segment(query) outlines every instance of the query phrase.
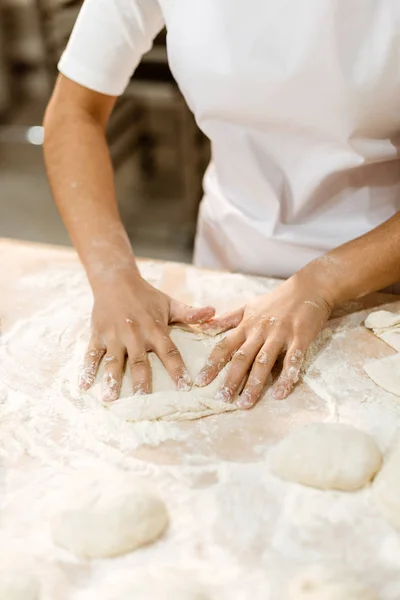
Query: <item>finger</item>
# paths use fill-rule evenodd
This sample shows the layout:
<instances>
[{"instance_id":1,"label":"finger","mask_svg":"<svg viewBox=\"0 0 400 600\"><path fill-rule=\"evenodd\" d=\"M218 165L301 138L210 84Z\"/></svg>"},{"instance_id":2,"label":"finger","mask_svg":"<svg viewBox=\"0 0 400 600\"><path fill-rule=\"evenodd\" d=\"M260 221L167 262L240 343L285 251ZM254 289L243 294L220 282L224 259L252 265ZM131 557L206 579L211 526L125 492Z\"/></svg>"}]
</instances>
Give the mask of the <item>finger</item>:
<instances>
[{"instance_id":1,"label":"finger","mask_svg":"<svg viewBox=\"0 0 400 600\"><path fill-rule=\"evenodd\" d=\"M217 395L217 399L227 402L231 402L238 391L252 364L263 343L263 339L259 337L254 337L245 342L235 353L232 358L228 373L222 386Z\"/></svg>"},{"instance_id":2,"label":"finger","mask_svg":"<svg viewBox=\"0 0 400 600\"><path fill-rule=\"evenodd\" d=\"M79 388L83 390L88 390L93 384L102 358L106 351L104 346L98 342L91 341L86 352L81 370L79 376Z\"/></svg>"},{"instance_id":3,"label":"finger","mask_svg":"<svg viewBox=\"0 0 400 600\"><path fill-rule=\"evenodd\" d=\"M236 327L240 324L243 318L244 310L243 307L232 312L216 317L205 323L200 327L203 332L209 335L216 335L223 332L227 331Z\"/></svg>"},{"instance_id":4,"label":"finger","mask_svg":"<svg viewBox=\"0 0 400 600\"><path fill-rule=\"evenodd\" d=\"M299 344L293 343L286 354L281 375L274 386L273 393L274 398L278 400L285 399L291 392L298 381L302 364L304 360L304 348Z\"/></svg>"},{"instance_id":5,"label":"finger","mask_svg":"<svg viewBox=\"0 0 400 600\"><path fill-rule=\"evenodd\" d=\"M245 335L244 330L239 330L237 329L232 332L221 339L216 345L212 351L206 364L195 378L195 385L202 387L209 385L215 378L222 369L230 360L233 354L242 345L245 340Z\"/></svg>"},{"instance_id":6,"label":"finger","mask_svg":"<svg viewBox=\"0 0 400 600\"><path fill-rule=\"evenodd\" d=\"M170 306L170 322L172 323L199 324L209 321L215 314L215 308L209 306L203 307L195 307L187 305L176 300L172 299Z\"/></svg>"},{"instance_id":7,"label":"finger","mask_svg":"<svg viewBox=\"0 0 400 600\"><path fill-rule=\"evenodd\" d=\"M162 335L155 338L154 350L157 354L164 365L167 371L175 383L178 391L189 391L192 386L192 379L186 366L178 349L169 336L170 335Z\"/></svg>"},{"instance_id":8,"label":"finger","mask_svg":"<svg viewBox=\"0 0 400 600\"><path fill-rule=\"evenodd\" d=\"M121 386L125 356L125 351L124 347L116 344L110 344L107 348L107 352L104 361L105 368L104 369L102 397L103 402L110 402L114 401L118 398Z\"/></svg>"},{"instance_id":9,"label":"finger","mask_svg":"<svg viewBox=\"0 0 400 600\"><path fill-rule=\"evenodd\" d=\"M265 385L273 367L282 349L282 342L271 339L266 342L261 348L256 357L251 370L245 387L240 397L237 401L238 408L247 409L252 408L259 399Z\"/></svg>"},{"instance_id":10,"label":"finger","mask_svg":"<svg viewBox=\"0 0 400 600\"><path fill-rule=\"evenodd\" d=\"M142 342L136 342L136 339L128 346L128 361L132 379L133 391L134 394L147 394L151 393L151 373L149 361L145 346Z\"/></svg>"}]
</instances>

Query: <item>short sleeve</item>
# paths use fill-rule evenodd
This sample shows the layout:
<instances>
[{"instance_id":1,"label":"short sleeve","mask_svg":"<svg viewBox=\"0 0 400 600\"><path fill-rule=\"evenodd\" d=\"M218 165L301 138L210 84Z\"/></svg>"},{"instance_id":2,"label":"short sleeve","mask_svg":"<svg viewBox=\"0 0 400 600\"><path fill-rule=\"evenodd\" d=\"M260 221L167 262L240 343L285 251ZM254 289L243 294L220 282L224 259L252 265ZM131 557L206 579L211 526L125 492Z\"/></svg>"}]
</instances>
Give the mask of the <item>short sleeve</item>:
<instances>
[{"instance_id":1,"label":"short sleeve","mask_svg":"<svg viewBox=\"0 0 400 600\"><path fill-rule=\"evenodd\" d=\"M66 48L58 65L59 71L68 78L85 87L104 94L115 96L122 94L142 57L151 47L154 39L164 26L162 13L157 0L85 0Z\"/></svg>"}]
</instances>

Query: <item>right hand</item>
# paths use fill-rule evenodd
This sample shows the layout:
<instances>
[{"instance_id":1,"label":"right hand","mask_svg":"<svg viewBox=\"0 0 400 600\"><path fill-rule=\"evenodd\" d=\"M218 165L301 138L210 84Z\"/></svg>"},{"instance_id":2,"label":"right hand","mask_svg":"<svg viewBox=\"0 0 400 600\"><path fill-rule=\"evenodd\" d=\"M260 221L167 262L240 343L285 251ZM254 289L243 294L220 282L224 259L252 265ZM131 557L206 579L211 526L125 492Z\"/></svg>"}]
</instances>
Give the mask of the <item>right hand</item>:
<instances>
[{"instance_id":1,"label":"right hand","mask_svg":"<svg viewBox=\"0 0 400 600\"><path fill-rule=\"evenodd\" d=\"M102 396L103 402L111 402L119 397L126 355L131 373L134 394L147 394L151 392L151 374L148 356L150 351L158 355L179 390L189 390L193 383L178 349L170 338L168 326L173 323L182 323L191 325L205 323L215 315L215 309L211 307L195 308L175 300L153 287L137 273L116 274L113 279L96 286L94 293L94 304L92 316L92 334L79 380L79 385L82 390L87 390L93 385L101 360L105 362Z\"/></svg>"}]
</instances>

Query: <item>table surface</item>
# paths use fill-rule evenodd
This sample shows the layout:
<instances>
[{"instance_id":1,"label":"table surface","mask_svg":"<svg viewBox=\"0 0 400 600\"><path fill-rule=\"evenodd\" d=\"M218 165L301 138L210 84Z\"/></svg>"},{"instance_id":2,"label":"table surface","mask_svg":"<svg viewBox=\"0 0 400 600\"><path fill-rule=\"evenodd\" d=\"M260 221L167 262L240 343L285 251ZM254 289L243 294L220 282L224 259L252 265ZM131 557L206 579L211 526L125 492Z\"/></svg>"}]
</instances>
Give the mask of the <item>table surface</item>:
<instances>
[{"instance_id":1,"label":"table surface","mask_svg":"<svg viewBox=\"0 0 400 600\"><path fill-rule=\"evenodd\" d=\"M268 448L295 426L314 421L340 421L352 423L373 433L383 450L387 449L392 435L400 423L400 414L394 397L374 385L363 372L362 365L370 359L393 354L392 350L362 326L365 316L376 307L391 304L390 310L400 310L400 302L394 295L378 293L338 308L314 348L314 354L301 382L285 402L274 401L269 391L254 409L209 417L198 421L168 424L153 423L151 430L125 423L121 429L124 443L115 434L99 432L90 455L94 461L140 473L147 472L167 489L173 479L183 495L187 492L189 505L202 488L210 490L228 464L232 470L248 465L248 472L263 474ZM88 432L84 443L77 437L69 446L69 456L62 447L67 412L47 418L45 408L41 409L38 393L54 383L55 374L62 368L62 361L51 347L50 357L33 353L32 360L18 333L21 322L27 327L47 308L54 305L56 311L69 305L77 312L84 309L86 325L90 314L90 294L74 250L0 239L0 308L1 330L6 350L0 362L0 384L20 398L22 415L35 414L36 424L19 428L16 409L8 406L10 395L0 406L2 468L9 493L5 515L10 518L1 536L11 556L21 555L21 545L28 526L26 520L18 517L18 495L24 496L42 482L44 463L54 467L54 475L88 459ZM256 293L268 292L279 284L278 280L200 270L188 265L141 260L140 267L150 281L184 302L214 304L219 312L241 304ZM68 595L82 581L97 581L97 567L68 559L54 548L35 524L31 528L36 549L25 560L34 562L43 579L46 600L57 590L59 600L75 597ZM214 545L196 540L197 547L205 544L200 553L208 565L211 559L228 567L231 556L234 565L258 561L260 549L256 544L239 550L229 533L222 531ZM29 381L36 358L44 366L29 399ZM275 600L274 592L283 594L282 574L278 582L271 583L272 595L262 598ZM239 585L233 585L231 598L246 598L251 588L250 581L241 597ZM37 521L42 522L46 510L37 498ZM355 544L348 532L343 538L343 544ZM132 565L141 564L141 555L131 557ZM49 399L50 410L57 410L57 403ZM130 434L137 444L126 442ZM49 575L51 567L57 571L57 576ZM83 292L86 298L84 305L80 303ZM277 574L285 569L275 565ZM383 599L393 600L389 592ZM240 528L242 524L238 522L231 526ZM46 443L42 438L46 428Z\"/></svg>"}]
</instances>

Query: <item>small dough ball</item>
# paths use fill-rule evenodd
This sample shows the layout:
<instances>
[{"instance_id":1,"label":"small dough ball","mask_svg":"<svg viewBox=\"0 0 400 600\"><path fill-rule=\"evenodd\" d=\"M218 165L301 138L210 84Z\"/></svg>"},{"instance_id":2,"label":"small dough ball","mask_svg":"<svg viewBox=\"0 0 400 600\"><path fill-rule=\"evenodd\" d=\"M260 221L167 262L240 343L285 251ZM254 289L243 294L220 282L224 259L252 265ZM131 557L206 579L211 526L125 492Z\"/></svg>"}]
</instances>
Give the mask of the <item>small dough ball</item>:
<instances>
[{"instance_id":1,"label":"small dough ball","mask_svg":"<svg viewBox=\"0 0 400 600\"><path fill-rule=\"evenodd\" d=\"M330 570L319 565L315 565L306 569L296 577L291 584L289 590L289 600L379 600L375 593L368 589L357 579L341 570Z\"/></svg>"},{"instance_id":2,"label":"small dough ball","mask_svg":"<svg viewBox=\"0 0 400 600\"><path fill-rule=\"evenodd\" d=\"M386 459L382 469L374 482L372 490L372 496L377 507L386 520L395 528L400 530L400 439L397 439Z\"/></svg>"},{"instance_id":3,"label":"small dough ball","mask_svg":"<svg viewBox=\"0 0 400 600\"><path fill-rule=\"evenodd\" d=\"M4 571L0 570L0 600L39 600L39 584L36 578L29 574L21 571L11 570Z\"/></svg>"},{"instance_id":4,"label":"small dough ball","mask_svg":"<svg viewBox=\"0 0 400 600\"><path fill-rule=\"evenodd\" d=\"M151 568L140 570L120 570L115 572L104 581L98 590L87 592L75 600L98 600L101 596L101 600L193 600L212 600L200 583L196 582L196 575L182 570L161 568Z\"/></svg>"},{"instance_id":5,"label":"small dough ball","mask_svg":"<svg viewBox=\"0 0 400 600\"><path fill-rule=\"evenodd\" d=\"M168 523L168 514L164 502L152 492L137 489L133 492L126 482L128 474L123 478L111 479L108 483L88 477L85 485L75 491L76 500L54 516L51 523L53 542L82 558L107 558L130 552L140 547L157 540L166 530Z\"/></svg>"},{"instance_id":6,"label":"small dough ball","mask_svg":"<svg viewBox=\"0 0 400 600\"><path fill-rule=\"evenodd\" d=\"M335 423L315 423L303 427L297 428L271 450L270 465L272 472L280 478L320 489L330 489L348 491L357 490L370 481L381 466L382 455L374 439L368 434L350 425Z\"/></svg>"}]
</instances>

